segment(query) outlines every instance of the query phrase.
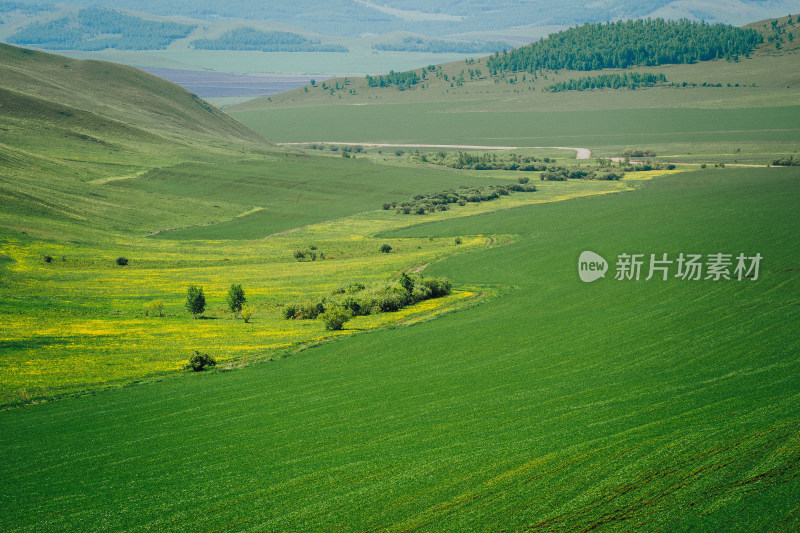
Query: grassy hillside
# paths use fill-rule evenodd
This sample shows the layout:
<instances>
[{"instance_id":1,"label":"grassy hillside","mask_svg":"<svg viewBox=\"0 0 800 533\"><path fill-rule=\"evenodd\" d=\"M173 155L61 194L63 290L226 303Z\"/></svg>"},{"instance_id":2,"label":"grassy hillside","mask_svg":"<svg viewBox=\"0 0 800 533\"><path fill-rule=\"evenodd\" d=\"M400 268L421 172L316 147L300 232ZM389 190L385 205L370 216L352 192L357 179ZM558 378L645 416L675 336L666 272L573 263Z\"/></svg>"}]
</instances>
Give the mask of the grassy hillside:
<instances>
[{"instance_id":1,"label":"grassy hillside","mask_svg":"<svg viewBox=\"0 0 800 533\"><path fill-rule=\"evenodd\" d=\"M431 267L430 274L447 275L458 284L502 288L504 297L428 323L340 340L285 359L235 372L194 376L1 414L5 529L98 527L111 529L408 530L520 529L565 530L610 527L656 529L792 530L797 526L798 398L797 288L795 268L800 256L795 238L800 177L795 169L724 169L659 179L634 192L544 205L422 226L393 236L449 238L459 234L515 233L511 244L445 260ZM619 253L761 253L764 258L758 280L702 281L616 281L611 278L584 285L576 275L578 253L591 249L611 260Z\"/></svg>"},{"instance_id":2,"label":"grassy hillside","mask_svg":"<svg viewBox=\"0 0 800 533\"><path fill-rule=\"evenodd\" d=\"M119 121L151 133L156 133L175 143L219 141L230 138L229 142L264 143L262 139L218 110L179 87L136 69L106 62L73 60L61 56L0 44L0 61L4 74L0 83L1 88L96 115L100 127L103 119Z\"/></svg>"}]
</instances>

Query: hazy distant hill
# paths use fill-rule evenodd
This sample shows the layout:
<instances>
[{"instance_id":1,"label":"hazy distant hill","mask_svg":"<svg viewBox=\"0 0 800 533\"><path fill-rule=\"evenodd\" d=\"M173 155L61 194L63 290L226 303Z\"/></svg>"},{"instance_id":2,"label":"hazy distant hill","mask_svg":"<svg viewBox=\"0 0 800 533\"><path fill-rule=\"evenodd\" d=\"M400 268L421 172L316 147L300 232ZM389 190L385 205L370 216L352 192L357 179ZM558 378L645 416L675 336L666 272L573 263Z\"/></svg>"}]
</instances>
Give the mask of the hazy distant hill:
<instances>
[{"instance_id":1,"label":"hazy distant hill","mask_svg":"<svg viewBox=\"0 0 800 533\"><path fill-rule=\"evenodd\" d=\"M141 11L159 15L183 15L202 19L229 18L278 21L326 35L356 35L364 33L383 33L400 30L436 35L475 31L495 30L528 25L572 25L577 23L645 17L652 14L667 18L687 18L740 25L750 21L786 15L800 10L800 0L606 0L602 1L566 0L559 2L532 0L509 2L498 0L444 0L433 3L421 0L330 0L323 2L308 0L278 0L267 2L252 0L233 0L226 2L207 0L175 0L168 2L157 0L72 0L69 4L81 6L102 6ZM37 2L22 2L29 5Z\"/></svg>"}]
</instances>

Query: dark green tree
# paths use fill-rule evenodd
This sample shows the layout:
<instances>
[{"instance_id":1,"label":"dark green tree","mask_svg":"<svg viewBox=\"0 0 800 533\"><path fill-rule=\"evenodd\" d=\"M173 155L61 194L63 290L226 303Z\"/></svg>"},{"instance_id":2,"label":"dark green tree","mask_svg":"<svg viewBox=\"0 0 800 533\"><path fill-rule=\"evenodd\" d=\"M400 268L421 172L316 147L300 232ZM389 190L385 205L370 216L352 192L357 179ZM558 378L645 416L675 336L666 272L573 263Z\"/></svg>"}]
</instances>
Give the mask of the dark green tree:
<instances>
[{"instance_id":1,"label":"dark green tree","mask_svg":"<svg viewBox=\"0 0 800 533\"><path fill-rule=\"evenodd\" d=\"M241 284L231 284L226 299L229 309L237 316L241 311L243 306L246 302L246 298Z\"/></svg>"},{"instance_id":2,"label":"dark green tree","mask_svg":"<svg viewBox=\"0 0 800 533\"><path fill-rule=\"evenodd\" d=\"M202 314L205 309L206 302L202 287L198 287L194 285L190 285L187 291L186 309L192 313L195 320L199 314Z\"/></svg>"},{"instance_id":3,"label":"dark green tree","mask_svg":"<svg viewBox=\"0 0 800 533\"><path fill-rule=\"evenodd\" d=\"M411 294L413 290L414 286L414 280L405 273L402 273L399 281L400 285L404 288L407 293Z\"/></svg>"}]
</instances>

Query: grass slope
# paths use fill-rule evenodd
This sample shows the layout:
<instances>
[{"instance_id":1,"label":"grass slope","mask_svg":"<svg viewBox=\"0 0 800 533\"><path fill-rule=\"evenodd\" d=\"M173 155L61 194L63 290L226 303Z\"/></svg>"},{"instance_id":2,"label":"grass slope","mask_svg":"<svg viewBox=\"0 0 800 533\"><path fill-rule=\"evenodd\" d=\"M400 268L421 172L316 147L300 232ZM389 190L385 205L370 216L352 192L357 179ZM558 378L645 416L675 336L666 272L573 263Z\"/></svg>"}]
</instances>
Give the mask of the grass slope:
<instances>
[{"instance_id":1,"label":"grass slope","mask_svg":"<svg viewBox=\"0 0 800 533\"><path fill-rule=\"evenodd\" d=\"M60 56L16 47L0 43L0 62L4 73L0 87L43 100L75 108L165 137L174 143L185 144L190 138L200 142L213 140L219 142L228 136L230 145L244 141L248 144L263 144L263 139L229 117L180 87L137 69L100 61L79 61Z\"/></svg>"},{"instance_id":2,"label":"grass slope","mask_svg":"<svg viewBox=\"0 0 800 533\"><path fill-rule=\"evenodd\" d=\"M392 329L323 345L288 359L230 373L213 373L0 413L4 530L99 528L104 529L400 530L539 529L558 531L597 528L788 530L797 528L800 370L794 325L799 318L796 266L800 258L796 241L800 175L795 169L725 169L691 173L650 181L635 192L568 201L418 226L393 236L416 237L514 232L514 243L444 260L430 267L430 274L449 276L458 283L500 287L506 295L475 308L409 328ZM578 254L588 248L611 259L619 253L761 253L764 257L758 281L601 281L583 285L576 274Z\"/></svg>"}]
</instances>

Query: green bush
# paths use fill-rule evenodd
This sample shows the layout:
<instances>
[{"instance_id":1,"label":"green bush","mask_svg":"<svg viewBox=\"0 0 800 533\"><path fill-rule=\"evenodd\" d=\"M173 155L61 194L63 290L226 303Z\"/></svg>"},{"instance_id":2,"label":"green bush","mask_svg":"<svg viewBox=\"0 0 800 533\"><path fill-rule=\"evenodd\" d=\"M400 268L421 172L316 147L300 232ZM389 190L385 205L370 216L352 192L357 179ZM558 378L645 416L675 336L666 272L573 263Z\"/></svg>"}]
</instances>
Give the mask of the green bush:
<instances>
[{"instance_id":1,"label":"green bush","mask_svg":"<svg viewBox=\"0 0 800 533\"><path fill-rule=\"evenodd\" d=\"M116 260L116 264L119 266L126 266L128 263L129 262L127 258L123 257L118 257Z\"/></svg>"},{"instance_id":2,"label":"green bush","mask_svg":"<svg viewBox=\"0 0 800 533\"><path fill-rule=\"evenodd\" d=\"M294 318L307 319L315 319L321 314L325 312L325 305L321 302L317 302L307 301L302 303L297 307L297 311Z\"/></svg>"},{"instance_id":3,"label":"green bush","mask_svg":"<svg viewBox=\"0 0 800 533\"><path fill-rule=\"evenodd\" d=\"M352 314L349 310L339 307L332 307L322 314L321 317L325 324L326 329L331 330L341 330L346 322L352 318Z\"/></svg>"},{"instance_id":4,"label":"green bush","mask_svg":"<svg viewBox=\"0 0 800 533\"><path fill-rule=\"evenodd\" d=\"M451 294L452 286L450 282L446 279L428 278L424 278L419 281L420 285L425 287L430 290L431 298L437 298Z\"/></svg>"},{"instance_id":5,"label":"green bush","mask_svg":"<svg viewBox=\"0 0 800 533\"><path fill-rule=\"evenodd\" d=\"M418 284L413 287L412 293L412 298L414 302L418 302L426 300L431 298L431 290L425 285Z\"/></svg>"},{"instance_id":6,"label":"green bush","mask_svg":"<svg viewBox=\"0 0 800 533\"><path fill-rule=\"evenodd\" d=\"M189 360L185 366L185 369L196 372L205 370L208 367L216 366L217 362L213 357L207 354L203 354L196 350L195 349L193 356Z\"/></svg>"},{"instance_id":7,"label":"green bush","mask_svg":"<svg viewBox=\"0 0 800 533\"><path fill-rule=\"evenodd\" d=\"M383 243L380 248L380 251L383 253L389 253L392 251L392 247L388 244L387 243Z\"/></svg>"},{"instance_id":8,"label":"green bush","mask_svg":"<svg viewBox=\"0 0 800 533\"><path fill-rule=\"evenodd\" d=\"M163 301L159 300L155 300L148 303L144 307L145 316L153 316L164 317L164 305Z\"/></svg>"},{"instance_id":9,"label":"green bush","mask_svg":"<svg viewBox=\"0 0 800 533\"><path fill-rule=\"evenodd\" d=\"M245 305L240 309L240 313L239 313L241 317L245 323L249 323L253 313L253 309L252 308Z\"/></svg>"},{"instance_id":10,"label":"green bush","mask_svg":"<svg viewBox=\"0 0 800 533\"><path fill-rule=\"evenodd\" d=\"M380 312L394 312L398 311L407 305L412 303L411 296L404 288L394 285L386 288L386 289L375 295L375 304Z\"/></svg>"},{"instance_id":11,"label":"green bush","mask_svg":"<svg viewBox=\"0 0 800 533\"><path fill-rule=\"evenodd\" d=\"M294 304L289 304L282 309L281 313L284 319L292 319L297 317L298 311L298 306Z\"/></svg>"}]
</instances>

